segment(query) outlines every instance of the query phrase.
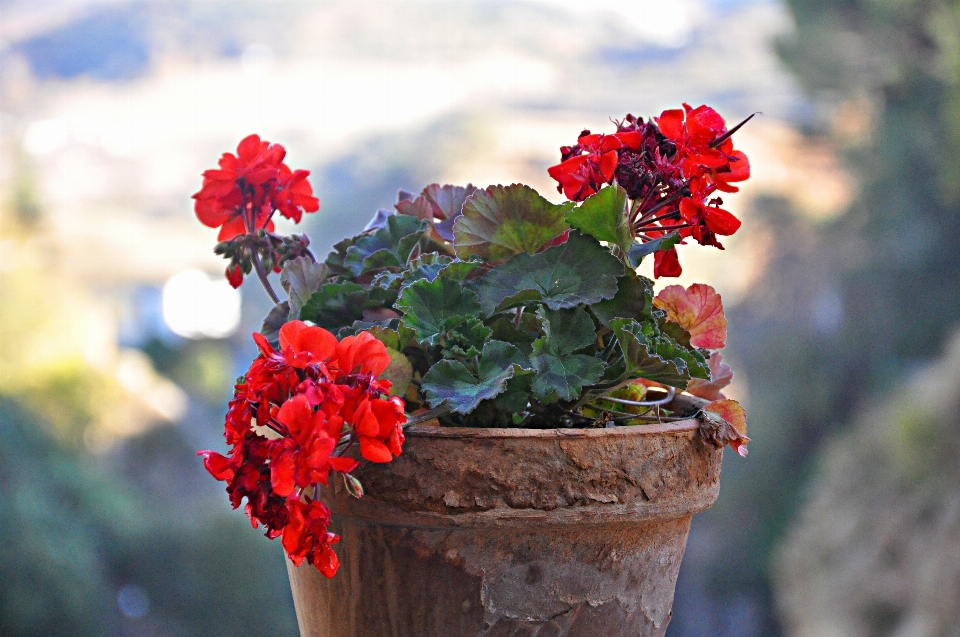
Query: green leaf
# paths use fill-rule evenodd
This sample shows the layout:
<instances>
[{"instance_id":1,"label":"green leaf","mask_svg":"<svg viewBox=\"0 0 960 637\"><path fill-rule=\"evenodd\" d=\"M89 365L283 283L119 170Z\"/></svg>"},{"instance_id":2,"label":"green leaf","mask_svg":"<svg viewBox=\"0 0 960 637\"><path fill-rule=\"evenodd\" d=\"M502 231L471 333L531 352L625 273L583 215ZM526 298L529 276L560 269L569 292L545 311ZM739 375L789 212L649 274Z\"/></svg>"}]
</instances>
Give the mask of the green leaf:
<instances>
[{"instance_id":1,"label":"green leaf","mask_svg":"<svg viewBox=\"0 0 960 637\"><path fill-rule=\"evenodd\" d=\"M469 317L460 321L450 320L451 329L443 335L444 349L442 353L443 357L459 357L464 358L476 356L483 349L484 345L492 335L492 330L481 322L479 318Z\"/></svg>"},{"instance_id":2,"label":"green leaf","mask_svg":"<svg viewBox=\"0 0 960 637\"><path fill-rule=\"evenodd\" d=\"M639 266L644 257L657 251L664 250L674 247L680 242L681 238L678 232L674 231L646 243L635 243L631 245L628 254L628 259L631 267L635 268Z\"/></svg>"},{"instance_id":3,"label":"green leaf","mask_svg":"<svg viewBox=\"0 0 960 637\"><path fill-rule=\"evenodd\" d=\"M376 329L383 329L395 331L399 324L399 319L387 319L382 321L374 321L356 320L351 324L340 328L334 332L338 339L342 339L348 336L354 336L363 331L370 331Z\"/></svg>"},{"instance_id":4,"label":"green leaf","mask_svg":"<svg viewBox=\"0 0 960 637\"><path fill-rule=\"evenodd\" d=\"M384 344L389 349L401 351L410 343L414 336L412 330L407 329L398 324L397 329L380 325L375 325L364 329Z\"/></svg>"},{"instance_id":5,"label":"green leaf","mask_svg":"<svg viewBox=\"0 0 960 637\"><path fill-rule=\"evenodd\" d=\"M641 377L685 390L690 377L710 379L709 368L702 354L696 350L685 348L667 335L659 333L655 326L648 326L645 334L644 326L633 320L617 319L612 322L611 327L622 349L627 375L631 377Z\"/></svg>"},{"instance_id":6,"label":"green leaf","mask_svg":"<svg viewBox=\"0 0 960 637\"><path fill-rule=\"evenodd\" d=\"M369 297L368 291L355 283L347 281L336 283L329 283L321 286L319 290L311 295L300 311L300 319L311 321L317 325L326 329L334 330L350 325L355 321L362 319L362 310Z\"/></svg>"},{"instance_id":7,"label":"green leaf","mask_svg":"<svg viewBox=\"0 0 960 637\"><path fill-rule=\"evenodd\" d=\"M437 253L427 253L418 257L410 263L408 267L402 274L402 281L401 288L416 281L425 279L431 282L436 279L440 271L446 268L454 259L448 256Z\"/></svg>"},{"instance_id":8,"label":"green leaf","mask_svg":"<svg viewBox=\"0 0 960 637\"><path fill-rule=\"evenodd\" d=\"M508 382L515 372L515 364L511 361L522 356L519 351L513 352L510 344L490 340L485 347L480 357L480 363L475 373L460 361L444 359L433 365L423 377L421 386L431 407L436 407L446 401L455 413L467 414L474 410L481 401L491 399L504 392Z\"/></svg>"},{"instance_id":9,"label":"green leaf","mask_svg":"<svg viewBox=\"0 0 960 637\"><path fill-rule=\"evenodd\" d=\"M481 310L476 294L455 281L437 277L433 282L425 279L412 283L403 290L395 306L403 314L402 325L414 330L419 341L424 341L432 345L437 343L438 337L467 318L480 318Z\"/></svg>"},{"instance_id":10,"label":"green leaf","mask_svg":"<svg viewBox=\"0 0 960 637\"><path fill-rule=\"evenodd\" d=\"M503 301L520 302L541 301L551 309L569 308L581 304L591 305L603 299L613 298L617 292L617 278L624 274L624 265L594 239L573 231L566 242L534 255L519 254L478 279L476 287L484 312L489 316L510 304Z\"/></svg>"},{"instance_id":11,"label":"green leaf","mask_svg":"<svg viewBox=\"0 0 960 637\"><path fill-rule=\"evenodd\" d=\"M289 296L289 315L288 320L297 320L300 316L301 308L314 293L318 291L325 279L327 269L323 264L315 263L309 257L301 256L286 262L281 270L280 283Z\"/></svg>"},{"instance_id":12,"label":"green leaf","mask_svg":"<svg viewBox=\"0 0 960 637\"><path fill-rule=\"evenodd\" d=\"M668 319L666 312L659 308L654 308L652 315L657 321L658 327L662 333L667 335L674 339L677 343L686 348L693 348L690 341L691 337L690 333L681 325Z\"/></svg>"},{"instance_id":13,"label":"green leaf","mask_svg":"<svg viewBox=\"0 0 960 637\"><path fill-rule=\"evenodd\" d=\"M402 215L393 215L387 218L385 226L372 234L363 235L356 239L355 243L345 249L342 266L355 276L380 268L405 266L411 252L426 228L426 223L414 217Z\"/></svg>"},{"instance_id":14,"label":"green leaf","mask_svg":"<svg viewBox=\"0 0 960 637\"><path fill-rule=\"evenodd\" d=\"M609 327L612 320L616 318L633 319L640 321L651 315L653 294L651 280L637 275L633 270L627 270L624 275L618 279L618 287L616 295L611 299L601 301L591 306L593 313L603 325Z\"/></svg>"},{"instance_id":15,"label":"green leaf","mask_svg":"<svg viewBox=\"0 0 960 637\"><path fill-rule=\"evenodd\" d=\"M603 361L593 356L573 353L596 343L596 331L593 321L582 307L558 311L542 310L537 314L542 317L545 336L533 342L531 360L537 376L532 385L533 392L545 402L553 402L558 399L570 401L578 398L584 386L595 383L601 376L606 366Z\"/></svg>"},{"instance_id":16,"label":"green leaf","mask_svg":"<svg viewBox=\"0 0 960 637\"><path fill-rule=\"evenodd\" d=\"M410 385L413 375L413 370L412 365L405 355L393 348L387 347L387 351L390 356L391 361L387 368L382 372L381 377L389 380L392 384L390 394L396 396L403 396Z\"/></svg>"},{"instance_id":17,"label":"green leaf","mask_svg":"<svg viewBox=\"0 0 960 637\"><path fill-rule=\"evenodd\" d=\"M462 259L477 255L488 261L505 259L521 253L534 253L545 244L570 228L563 216L574 204L568 203L557 205L550 203L530 187L519 184L508 186L492 186L484 190L479 190L467 199L463 206L463 212L454 225L454 247L457 255Z\"/></svg>"},{"instance_id":18,"label":"green leaf","mask_svg":"<svg viewBox=\"0 0 960 637\"><path fill-rule=\"evenodd\" d=\"M567 212L566 220L572 227L599 240L618 246L626 253L630 247L632 238L627 221L627 195L622 187L617 185L604 188L588 198L578 207Z\"/></svg>"},{"instance_id":19,"label":"green leaf","mask_svg":"<svg viewBox=\"0 0 960 637\"><path fill-rule=\"evenodd\" d=\"M482 261L478 260L463 261L458 259L452 262L441 271L440 276L454 281L463 282L475 271L480 267L485 265Z\"/></svg>"},{"instance_id":20,"label":"green leaf","mask_svg":"<svg viewBox=\"0 0 960 637\"><path fill-rule=\"evenodd\" d=\"M522 315L520 329L515 326L513 317L503 315L493 320L489 325L493 331L492 338L495 340L508 342L514 344L520 351L529 356L533 342L539 335L540 326L538 318L531 312L527 312Z\"/></svg>"},{"instance_id":21,"label":"green leaf","mask_svg":"<svg viewBox=\"0 0 960 637\"><path fill-rule=\"evenodd\" d=\"M583 308L576 307L571 309L559 310L540 309L537 314L542 318L545 336L551 352L561 355L572 353L595 343L597 334L594 322Z\"/></svg>"},{"instance_id":22,"label":"green leaf","mask_svg":"<svg viewBox=\"0 0 960 637\"><path fill-rule=\"evenodd\" d=\"M527 370L518 369L508 381L504 392L493 398L493 405L496 409L513 414L526 410L530 402L534 372Z\"/></svg>"},{"instance_id":23,"label":"green leaf","mask_svg":"<svg viewBox=\"0 0 960 637\"><path fill-rule=\"evenodd\" d=\"M531 364L529 358L521 352L521 350L512 344L503 341L491 340L483 347L483 355L481 359L481 371L493 369L500 369L504 368L508 365L514 365L521 369L527 370L531 370Z\"/></svg>"},{"instance_id":24,"label":"green leaf","mask_svg":"<svg viewBox=\"0 0 960 637\"><path fill-rule=\"evenodd\" d=\"M569 401L577 399L585 386L591 385L600 379L605 368L604 362L592 356L584 355L568 355L560 356L547 352L538 352L538 342L534 342L534 354L531 359L534 365L537 376L532 385L532 391L542 402L549 403L554 402L558 399Z\"/></svg>"}]
</instances>

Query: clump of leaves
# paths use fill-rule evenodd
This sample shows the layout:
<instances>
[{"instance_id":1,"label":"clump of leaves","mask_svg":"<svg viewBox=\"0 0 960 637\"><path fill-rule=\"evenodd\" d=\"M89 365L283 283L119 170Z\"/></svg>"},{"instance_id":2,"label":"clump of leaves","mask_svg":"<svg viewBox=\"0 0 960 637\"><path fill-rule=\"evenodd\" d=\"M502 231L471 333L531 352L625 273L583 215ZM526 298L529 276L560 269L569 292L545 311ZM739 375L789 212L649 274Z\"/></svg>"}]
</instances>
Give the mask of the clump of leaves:
<instances>
[{"instance_id":1,"label":"clump of leaves","mask_svg":"<svg viewBox=\"0 0 960 637\"><path fill-rule=\"evenodd\" d=\"M715 301L700 288L688 304L684 288L654 302L652 281L635 273L636 265L652 251L634 240L626 226L629 201L620 186L605 187L580 203L552 204L530 188L519 184L478 189L433 184L417 196L402 192L394 211L381 210L362 234L338 243L322 265L304 257L288 261L280 277L290 299L276 307L263 326L268 339L285 321L300 319L333 330L340 338L366 329L385 344L393 357L394 391L403 394L410 412L422 409L440 412L441 425L520 427L588 426L595 423L598 400L640 380L683 390L698 383L714 390L710 351L701 347L722 347Z\"/></svg>"}]
</instances>

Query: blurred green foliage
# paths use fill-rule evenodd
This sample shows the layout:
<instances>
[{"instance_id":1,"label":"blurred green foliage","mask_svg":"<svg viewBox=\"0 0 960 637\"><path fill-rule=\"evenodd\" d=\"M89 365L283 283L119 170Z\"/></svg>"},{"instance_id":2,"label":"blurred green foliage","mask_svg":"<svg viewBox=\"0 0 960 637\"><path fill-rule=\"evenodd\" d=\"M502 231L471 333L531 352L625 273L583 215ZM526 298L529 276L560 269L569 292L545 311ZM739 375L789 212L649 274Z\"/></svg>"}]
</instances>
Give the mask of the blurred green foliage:
<instances>
[{"instance_id":1,"label":"blurred green foliage","mask_svg":"<svg viewBox=\"0 0 960 637\"><path fill-rule=\"evenodd\" d=\"M162 428L128 444L125 455L132 464L129 475L67 450L46 434L48 426L14 400L0 396L0 509L3 513L0 538L0 634L9 637L42 635L79 637L121 634L184 635L296 635L296 626L280 548L257 535L242 516L190 494L182 473L166 494L139 484L150 471L136 457L162 431L149 466L158 467L157 446L161 455L192 459L191 449L169 428ZM149 601L149 611L142 617L125 617L118 605L118 592L127 584L142 588ZM205 477L195 468L192 478L198 483Z\"/></svg>"},{"instance_id":2,"label":"blurred green foliage","mask_svg":"<svg viewBox=\"0 0 960 637\"><path fill-rule=\"evenodd\" d=\"M221 416L204 410L201 402L215 402L221 408L230 383L231 356L224 345L192 342L166 360L169 376L191 388L191 395L200 399L184 424L150 422L157 417L138 405L136 393L122 387L111 361L118 356L112 343L100 344L105 351L91 351L88 329L103 316L81 285L55 269L32 196L31 175L21 166L16 188L0 206L0 233L7 267L0 269L0 487L0 634L4 637L110 637L115 635L196 636L297 635L297 628L281 547L252 529L243 515L231 510L220 487L210 479L185 436L216 440L215 427Z\"/></svg>"},{"instance_id":3,"label":"blurred green foliage","mask_svg":"<svg viewBox=\"0 0 960 637\"><path fill-rule=\"evenodd\" d=\"M756 203L758 223L777 240L764 276L744 302L730 312L730 351L736 353L735 367L747 376L750 391L751 453L749 462L724 466L724 489L729 495L702 518L720 534L711 571L717 596L752 591L767 602L760 635L779 634L770 599L769 559L800 500L821 441L839 432L865 402L890 395L912 370L940 354L960 315L960 95L960 0L787 0L797 29L778 44L781 56L810 97L813 108L808 133L835 143L861 187L847 213L820 224L800 217L784 199L762 199ZM922 435L921 422L904 427L909 436Z\"/></svg>"}]
</instances>

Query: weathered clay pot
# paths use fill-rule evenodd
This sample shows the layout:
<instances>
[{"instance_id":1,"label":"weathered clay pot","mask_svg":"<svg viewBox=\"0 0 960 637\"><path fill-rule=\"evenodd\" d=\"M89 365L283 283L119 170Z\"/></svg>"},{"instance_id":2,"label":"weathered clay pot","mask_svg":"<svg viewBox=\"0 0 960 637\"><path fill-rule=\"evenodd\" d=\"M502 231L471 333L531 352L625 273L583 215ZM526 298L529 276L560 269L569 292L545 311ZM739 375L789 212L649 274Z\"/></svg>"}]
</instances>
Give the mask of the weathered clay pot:
<instances>
[{"instance_id":1,"label":"weathered clay pot","mask_svg":"<svg viewBox=\"0 0 960 637\"><path fill-rule=\"evenodd\" d=\"M699 422L693 419L660 425L603 429L470 429L411 426L402 456L388 465L363 464L355 473L368 492L360 501L350 497L338 482L322 496L334 512L333 530L344 536L337 549L342 565L335 578L327 580L312 566L288 567L302 637L569 637L662 636L670 619L675 585L692 515L712 505L718 495L721 451L703 440L698 431Z\"/></svg>"}]
</instances>

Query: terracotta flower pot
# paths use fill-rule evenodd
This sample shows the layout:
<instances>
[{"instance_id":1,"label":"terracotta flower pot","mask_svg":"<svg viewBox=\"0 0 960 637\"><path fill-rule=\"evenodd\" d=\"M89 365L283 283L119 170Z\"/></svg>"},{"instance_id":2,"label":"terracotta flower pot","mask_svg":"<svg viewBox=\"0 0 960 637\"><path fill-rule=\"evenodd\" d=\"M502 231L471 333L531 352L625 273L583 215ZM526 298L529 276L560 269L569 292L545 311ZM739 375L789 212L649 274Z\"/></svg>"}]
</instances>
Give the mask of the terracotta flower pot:
<instances>
[{"instance_id":1,"label":"terracotta flower pot","mask_svg":"<svg viewBox=\"0 0 960 637\"><path fill-rule=\"evenodd\" d=\"M349 496L339 481L323 495L335 515L332 529L344 536L337 549L342 565L336 577L328 581L312 567L287 565L302 637L534 637L645 636L664 635L670 618L675 585L693 514L711 506L718 496L722 451L705 441L698 432L699 422L692 419L662 425L600 429L467 429L417 426L409 429L402 456L388 465L365 464L355 472L368 493L360 501Z\"/></svg>"}]
</instances>

